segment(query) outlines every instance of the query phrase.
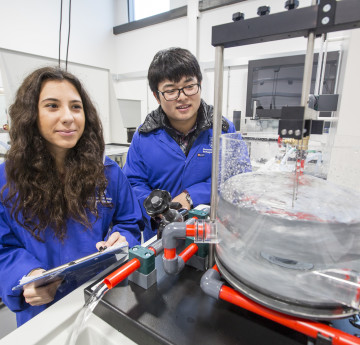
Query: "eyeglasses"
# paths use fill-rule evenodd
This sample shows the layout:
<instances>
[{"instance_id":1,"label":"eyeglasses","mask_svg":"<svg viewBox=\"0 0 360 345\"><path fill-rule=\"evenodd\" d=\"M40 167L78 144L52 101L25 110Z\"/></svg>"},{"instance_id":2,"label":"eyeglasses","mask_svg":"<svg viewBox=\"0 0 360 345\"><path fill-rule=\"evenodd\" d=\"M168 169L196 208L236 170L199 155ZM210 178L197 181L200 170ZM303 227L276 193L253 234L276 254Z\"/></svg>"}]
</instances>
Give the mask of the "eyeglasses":
<instances>
[{"instance_id":1,"label":"eyeglasses","mask_svg":"<svg viewBox=\"0 0 360 345\"><path fill-rule=\"evenodd\" d=\"M179 97L181 92L182 92L187 96L192 96L198 93L200 88L200 84L191 84L179 89L173 89L162 92L158 90L157 92L162 94L164 98L166 101L170 101L177 100Z\"/></svg>"}]
</instances>

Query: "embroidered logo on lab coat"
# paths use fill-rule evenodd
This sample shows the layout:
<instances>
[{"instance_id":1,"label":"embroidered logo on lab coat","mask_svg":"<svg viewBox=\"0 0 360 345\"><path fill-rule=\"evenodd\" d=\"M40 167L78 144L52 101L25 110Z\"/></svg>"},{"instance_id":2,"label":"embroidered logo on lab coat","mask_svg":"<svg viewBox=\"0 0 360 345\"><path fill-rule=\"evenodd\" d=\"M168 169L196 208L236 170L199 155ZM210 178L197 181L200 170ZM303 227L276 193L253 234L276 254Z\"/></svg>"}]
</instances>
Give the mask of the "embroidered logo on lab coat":
<instances>
[{"instance_id":1,"label":"embroidered logo on lab coat","mask_svg":"<svg viewBox=\"0 0 360 345\"><path fill-rule=\"evenodd\" d=\"M106 189L105 191L105 198L102 194L101 199L101 201L103 205L111 205L112 203L112 198L106 195L107 193ZM97 205L100 201L99 197L97 195L96 197L96 203Z\"/></svg>"},{"instance_id":2,"label":"embroidered logo on lab coat","mask_svg":"<svg viewBox=\"0 0 360 345\"><path fill-rule=\"evenodd\" d=\"M212 154L213 138L214 137L209 137L209 139L208 146L209 144L210 148L203 148L202 150L203 152L201 153L206 154Z\"/></svg>"}]
</instances>

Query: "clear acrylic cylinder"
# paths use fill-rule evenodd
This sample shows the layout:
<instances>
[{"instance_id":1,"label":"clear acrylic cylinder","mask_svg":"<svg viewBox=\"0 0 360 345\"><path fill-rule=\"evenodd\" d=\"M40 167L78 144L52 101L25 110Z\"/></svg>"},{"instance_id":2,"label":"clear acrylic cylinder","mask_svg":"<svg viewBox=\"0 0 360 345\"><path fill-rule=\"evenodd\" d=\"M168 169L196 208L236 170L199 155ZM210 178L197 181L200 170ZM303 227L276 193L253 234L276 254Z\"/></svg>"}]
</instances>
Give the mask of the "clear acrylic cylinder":
<instances>
[{"instance_id":1,"label":"clear acrylic cylinder","mask_svg":"<svg viewBox=\"0 0 360 345\"><path fill-rule=\"evenodd\" d=\"M356 146L331 146L309 140L298 141L290 139L279 141L275 138L248 137L242 140L238 134L224 134L220 140L220 165L218 187L217 227L219 242L216 247L216 259L221 272L230 283L241 292L260 303L279 311L298 316L317 319L330 319L348 316L359 311L360 285L360 192L356 177L360 169L360 149Z\"/></svg>"}]
</instances>

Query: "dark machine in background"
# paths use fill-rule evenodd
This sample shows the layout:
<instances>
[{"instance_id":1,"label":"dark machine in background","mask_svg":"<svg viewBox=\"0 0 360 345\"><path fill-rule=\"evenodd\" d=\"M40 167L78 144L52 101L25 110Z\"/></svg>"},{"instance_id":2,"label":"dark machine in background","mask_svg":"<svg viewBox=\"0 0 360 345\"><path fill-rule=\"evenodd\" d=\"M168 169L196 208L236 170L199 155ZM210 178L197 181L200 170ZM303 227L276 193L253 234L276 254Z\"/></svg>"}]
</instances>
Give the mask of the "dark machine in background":
<instances>
[{"instance_id":1,"label":"dark machine in background","mask_svg":"<svg viewBox=\"0 0 360 345\"><path fill-rule=\"evenodd\" d=\"M282 107L291 106L300 106L304 67L305 55L295 55L275 58L255 60L249 61L248 70L247 98L246 105L246 117L250 117L255 119L270 118L277 119L281 117L281 111ZM336 79L338 70L339 58L339 52L335 51L327 53L326 65L321 93L325 95L333 95L335 91ZM310 94L319 93L315 90L315 83L318 64L318 54L314 54L314 60L312 72ZM331 116L330 112L321 112L318 116Z\"/></svg>"}]
</instances>

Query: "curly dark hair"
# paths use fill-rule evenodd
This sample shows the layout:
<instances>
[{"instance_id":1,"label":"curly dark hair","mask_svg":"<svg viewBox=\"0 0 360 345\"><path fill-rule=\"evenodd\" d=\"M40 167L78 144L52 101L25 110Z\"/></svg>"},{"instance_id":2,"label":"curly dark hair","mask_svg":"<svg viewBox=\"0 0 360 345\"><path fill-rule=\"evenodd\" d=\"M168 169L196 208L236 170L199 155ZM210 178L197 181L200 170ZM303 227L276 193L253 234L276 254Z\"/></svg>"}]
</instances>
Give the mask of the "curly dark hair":
<instances>
[{"instance_id":1,"label":"curly dark hair","mask_svg":"<svg viewBox=\"0 0 360 345\"><path fill-rule=\"evenodd\" d=\"M107 180L105 176L103 160L105 146L102 127L97 111L86 91L77 77L68 72L56 67L44 67L36 70L26 77L22 84L18 89L14 103L10 106L9 111L11 121L9 130L11 146L5 157L5 169L7 181L1 191L1 199L7 206L11 207L11 215L17 222L31 233L37 240L41 241L46 228L51 227L56 237L63 241L67 233L66 221L71 218L83 225L84 229L91 228L89 217L90 213L98 218L97 202L106 204L105 191L107 184ZM37 123L38 113L38 105L41 88L44 82L49 80L62 81L68 81L75 87L81 98L85 115L85 126L83 134L75 146L66 154L62 176L57 170L54 157L50 154L45 141L40 134Z\"/></svg>"},{"instance_id":2,"label":"curly dark hair","mask_svg":"<svg viewBox=\"0 0 360 345\"><path fill-rule=\"evenodd\" d=\"M149 67L148 74L148 80L151 91L157 93L159 83L166 79L178 83L184 76L189 77L196 77L198 82L201 83L202 79L202 73L198 62L195 56L191 52L186 49L175 47L171 47L160 51L156 53Z\"/></svg>"}]
</instances>

